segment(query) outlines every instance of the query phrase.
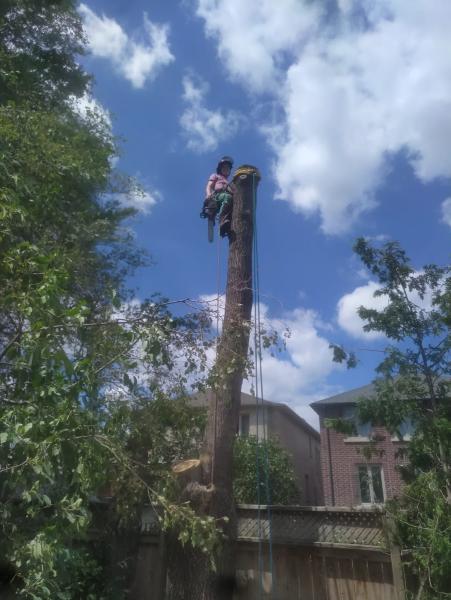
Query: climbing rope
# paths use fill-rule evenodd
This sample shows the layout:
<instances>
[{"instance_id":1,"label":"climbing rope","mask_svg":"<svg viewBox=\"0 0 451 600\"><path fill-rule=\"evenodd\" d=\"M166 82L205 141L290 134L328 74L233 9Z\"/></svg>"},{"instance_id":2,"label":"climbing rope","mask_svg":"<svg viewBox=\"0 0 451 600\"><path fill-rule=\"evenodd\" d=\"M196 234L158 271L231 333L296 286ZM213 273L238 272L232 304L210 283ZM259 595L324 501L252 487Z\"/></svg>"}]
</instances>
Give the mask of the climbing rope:
<instances>
[{"instance_id":1,"label":"climbing rope","mask_svg":"<svg viewBox=\"0 0 451 600\"><path fill-rule=\"evenodd\" d=\"M216 343L215 354L216 352L215 362L217 362L219 339L220 302L220 284L221 280L220 273L220 261L221 257L220 252L220 237L218 234L217 239L217 263L216 267L217 273L217 287L216 310ZM214 419L213 454L211 464L211 484L214 480L214 471L216 447L217 429L217 413L218 399L217 390L214 389L215 398Z\"/></svg>"},{"instance_id":2,"label":"climbing rope","mask_svg":"<svg viewBox=\"0 0 451 600\"><path fill-rule=\"evenodd\" d=\"M264 570L262 546L262 531L261 508L261 496L260 473L260 454L259 449L260 437L259 424L260 410L258 402L258 390L259 386L258 373L258 360L257 356L258 346L258 341L257 312L255 298L254 296L254 359L255 363L254 374L254 390L256 401L256 469L257 509L258 535L258 561L259 583L259 598L262 599L263 589L263 574ZM253 270L255 275L255 260L253 259ZM253 199L254 205L254 215L255 213L255 202ZM252 256L255 257L255 251ZM255 227L254 234L255 236Z\"/></svg>"},{"instance_id":3,"label":"climbing rope","mask_svg":"<svg viewBox=\"0 0 451 600\"><path fill-rule=\"evenodd\" d=\"M257 437L256 466L258 512L259 530L259 559L260 581L260 596L263 591L263 560L261 540L262 536L260 505L260 491L261 485L260 478L259 439L259 410L261 410L263 431L263 446L265 450L265 485L268 527L269 557L269 570L271 577L272 589L274 589L272 530L271 499L269 477L269 459L267 431L267 423L264 404L263 381L262 354L261 327L260 284L257 223L256 218L256 179L261 177L259 173L255 168L250 168L246 165L243 169L247 173L252 173L253 181L253 259L254 285L254 346L255 368L256 415Z\"/></svg>"}]
</instances>

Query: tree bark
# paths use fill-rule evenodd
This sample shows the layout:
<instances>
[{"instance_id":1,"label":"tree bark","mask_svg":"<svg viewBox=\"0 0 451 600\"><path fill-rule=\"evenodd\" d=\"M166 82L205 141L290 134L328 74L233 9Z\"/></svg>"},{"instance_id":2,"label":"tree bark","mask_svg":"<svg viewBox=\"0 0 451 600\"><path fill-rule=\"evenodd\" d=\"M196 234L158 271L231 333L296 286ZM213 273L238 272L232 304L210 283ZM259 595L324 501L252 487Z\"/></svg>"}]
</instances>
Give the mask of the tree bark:
<instances>
[{"instance_id":1,"label":"tree bark","mask_svg":"<svg viewBox=\"0 0 451 600\"><path fill-rule=\"evenodd\" d=\"M254 218L254 198L260 177L257 168L246 165L237 170L234 180L233 210L230 235L225 313L222 333L218 347L215 369L215 388L210 394L206 442L206 459L202 460L202 487L211 491L208 507L203 506L203 510L223 523L223 532L227 536L217 560L217 573L211 573L208 557L198 551L182 547L173 539L169 541L170 553L169 579L172 580L167 596L171 600L232 600L235 584L235 574L234 545L236 537L236 523L233 493L233 476L232 472L234 440L238 430L242 382L247 362L253 298L252 273L252 258ZM188 485L184 492L189 496ZM196 503L193 496L192 501L193 508Z\"/></svg>"},{"instance_id":2,"label":"tree bark","mask_svg":"<svg viewBox=\"0 0 451 600\"><path fill-rule=\"evenodd\" d=\"M218 349L216 365L217 385L210 397L207 432L207 451L210 458L210 480L215 487L210 514L217 518L228 517L228 522L223 526L227 538L218 561L218 572L211 582L208 600L227 600L232 599L235 579L234 542L236 535L236 523L233 493L233 448L235 437L238 431L242 381L248 359L248 350L253 298L252 269L252 255L254 227L254 200L259 179L259 173L254 167L238 168L234 181L235 185L231 231L229 238L229 256L225 311L223 329Z\"/></svg>"}]
</instances>

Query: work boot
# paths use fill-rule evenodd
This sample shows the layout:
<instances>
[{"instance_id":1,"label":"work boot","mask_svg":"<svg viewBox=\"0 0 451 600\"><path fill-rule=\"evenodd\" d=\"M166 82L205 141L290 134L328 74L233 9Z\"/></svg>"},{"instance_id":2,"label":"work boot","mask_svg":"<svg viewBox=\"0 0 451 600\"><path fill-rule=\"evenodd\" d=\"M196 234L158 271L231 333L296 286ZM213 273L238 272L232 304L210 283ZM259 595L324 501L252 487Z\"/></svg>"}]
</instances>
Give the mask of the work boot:
<instances>
[{"instance_id":1,"label":"work boot","mask_svg":"<svg viewBox=\"0 0 451 600\"><path fill-rule=\"evenodd\" d=\"M231 221L229 217L225 215L225 219L221 219L221 221L219 229L220 236L223 237L229 236L231 229Z\"/></svg>"}]
</instances>

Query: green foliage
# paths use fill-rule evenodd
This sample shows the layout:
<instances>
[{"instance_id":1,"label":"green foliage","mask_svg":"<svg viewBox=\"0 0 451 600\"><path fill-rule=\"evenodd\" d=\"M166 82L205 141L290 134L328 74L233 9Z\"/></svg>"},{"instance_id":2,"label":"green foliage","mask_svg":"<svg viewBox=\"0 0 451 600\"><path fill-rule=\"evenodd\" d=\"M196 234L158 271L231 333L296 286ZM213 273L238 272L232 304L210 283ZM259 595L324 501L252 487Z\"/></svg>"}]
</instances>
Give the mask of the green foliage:
<instances>
[{"instance_id":1,"label":"green foliage","mask_svg":"<svg viewBox=\"0 0 451 600\"><path fill-rule=\"evenodd\" d=\"M177 461L199 454L205 425L205 412L191 407L184 398L172 399L159 392L152 399L146 398L137 400L132 408L126 404L116 411L114 417L109 424L113 433L120 430L120 435L105 435L98 439L99 444L109 448L114 459L109 462L107 475L109 495L115 496L116 519L123 526L139 526L142 507L150 501L153 505L163 506L163 498L170 514L162 515L162 521L165 526L179 518L186 524L188 507L183 509L179 515L175 506L178 494L170 467Z\"/></svg>"},{"instance_id":2,"label":"green foliage","mask_svg":"<svg viewBox=\"0 0 451 600\"><path fill-rule=\"evenodd\" d=\"M0 296L0 527L2 539L0 559L14 566L20 595L26 598L110 598L112 593L102 591L103 573L84 542L92 522L92 495L116 481L116 522L136 524L138 507L143 498L156 504L165 523L178 518L193 544L211 548L216 536L215 523L201 521L186 507L177 505L169 493L168 465L196 446L200 424L183 403L172 402L192 374L205 371L204 343L198 340L197 328L209 325L203 318L170 315L166 299L132 303L123 279L146 260L135 247L125 222L134 212L113 199L133 191L137 184L111 170L116 146L107 122L95 111L81 118L74 99L88 92L89 77L82 71L77 58L84 46L81 22L73 0L6 0L0 7L0 278L2 285ZM185 363L183 372L174 368L183 354Z\"/></svg>"},{"instance_id":3,"label":"green foliage","mask_svg":"<svg viewBox=\"0 0 451 600\"><path fill-rule=\"evenodd\" d=\"M325 418L324 423L325 427L334 429L338 432L347 435L356 435L356 428L355 423L344 419L338 418Z\"/></svg>"},{"instance_id":4,"label":"green foliage","mask_svg":"<svg viewBox=\"0 0 451 600\"><path fill-rule=\"evenodd\" d=\"M402 440L401 430L404 421L409 420L413 426L412 438L407 446L399 449L408 457L408 464L400 469L406 484L402 498L392 502L390 508L396 520L400 542L408 554L410 568L419 581L416 600L438 598L446 595L450 588L448 569L443 567L450 562L451 538L451 405L450 396L451 356L450 310L451 306L451 268L428 265L418 272L413 269L406 254L397 243L392 242L375 249L364 239L358 239L355 250L371 273L379 279L380 287L375 294L387 300L386 307L380 310L359 307L358 314L366 322L364 330L383 333L392 344L387 345L384 358L377 369L379 376L375 383L376 394L370 398L362 398L357 407L359 421L383 426ZM335 355L339 363L348 360L348 354L343 350ZM341 430L348 424L335 420L329 424ZM376 438L368 449L377 452L378 446Z\"/></svg>"},{"instance_id":5,"label":"green foliage","mask_svg":"<svg viewBox=\"0 0 451 600\"><path fill-rule=\"evenodd\" d=\"M291 459L288 453L282 448L277 440L270 438L266 440L257 441L256 436L236 437L234 449L234 494L236 502L251 504L278 504L287 505L299 503L300 496Z\"/></svg>"},{"instance_id":6,"label":"green foliage","mask_svg":"<svg viewBox=\"0 0 451 600\"><path fill-rule=\"evenodd\" d=\"M164 497L160 497L159 500L161 506L166 508L160 521L163 530L177 532L177 538L183 547L188 544L193 548L199 550L208 556L210 567L212 571L216 571L216 560L218 552L225 537L220 528L229 519L226 517L219 519L207 515L201 516L197 515L188 503L180 505L166 505L166 501Z\"/></svg>"},{"instance_id":7,"label":"green foliage","mask_svg":"<svg viewBox=\"0 0 451 600\"><path fill-rule=\"evenodd\" d=\"M48 537L44 531L16 551L14 558L14 565L30 575L29 576L26 587L19 590L18 597L24 597L40 600L44 598L67 600L74 598L85 598L89 600L106 600L107 596L103 594L101 578L101 569L88 551L82 548L70 548L56 539L52 532Z\"/></svg>"},{"instance_id":8,"label":"green foliage","mask_svg":"<svg viewBox=\"0 0 451 600\"><path fill-rule=\"evenodd\" d=\"M329 348L333 350L333 361L339 363L345 363L348 369L351 368L355 368L357 365L357 358L353 352L346 352L341 346L334 344L329 344Z\"/></svg>"},{"instance_id":9,"label":"green foliage","mask_svg":"<svg viewBox=\"0 0 451 600\"><path fill-rule=\"evenodd\" d=\"M76 10L76 2L71 0L3 0L0 6L0 27L2 42L0 49L0 102L3 104L11 100L20 101L27 97L32 103L45 103L52 106L63 102L72 94L79 96L83 93L89 80L76 59L77 54L84 54L84 41L81 22Z\"/></svg>"},{"instance_id":10,"label":"green foliage","mask_svg":"<svg viewBox=\"0 0 451 600\"><path fill-rule=\"evenodd\" d=\"M447 499L443 489L443 483L437 479L436 471L421 471L408 486L404 495L398 502L390 503L387 511L392 511L398 528L397 535L406 552L406 565L417 577L422 599L433 600L447 596L451 586L451 577L449 569L451 562L451 513Z\"/></svg>"}]
</instances>

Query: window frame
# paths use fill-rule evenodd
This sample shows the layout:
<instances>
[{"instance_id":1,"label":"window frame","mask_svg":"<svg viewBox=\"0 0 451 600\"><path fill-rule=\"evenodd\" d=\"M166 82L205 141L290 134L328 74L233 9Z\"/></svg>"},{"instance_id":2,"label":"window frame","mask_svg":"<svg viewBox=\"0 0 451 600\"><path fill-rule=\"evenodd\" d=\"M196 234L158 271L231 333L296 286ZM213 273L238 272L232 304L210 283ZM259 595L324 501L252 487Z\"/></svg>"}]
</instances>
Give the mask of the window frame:
<instances>
[{"instance_id":1,"label":"window frame","mask_svg":"<svg viewBox=\"0 0 451 600\"><path fill-rule=\"evenodd\" d=\"M406 417L402 422L400 426L401 433L402 437L400 437L395 433L391 438L391 442L410 442L415 431L415 425L411 417ZM403 428L407 433L402 433Z\"/></svg>"},{"instance_id":2,"label":"window frame","mask_svg":"<svg viewBox=\"0 0 451 600\"><path fill-rule=\"evenodd\" d=\"M356 477L358 488L358 496L360 501L360 505L365 506L372 506L385 504L387 498L385 484L383 464L365 463L360 463L356 465L357 472ZM379 468L380 484L382 495L382 501L376 501L376 494L373 481L372 469L376 468ZM370 501L366 501L362 500L362 484L360 475L361 469L365 469L366 473L367 483Z\"/></svg>"},{"instance_id":3,"label":"window frame","mask_svg":"<svg viewBox=\"0 0 451 600\"><path fill-rule=\"evenodd\" d=\"M341 417L342 419L353 423L356 431L356 435L351 435L344 438L345 443L353 443L369 442L371 439L373 427L372 423L369 422L365 423L361 423L357 420L356 415L356 404L350 404L342 407L341 412Z\"/></svg>"}]
</instances>

